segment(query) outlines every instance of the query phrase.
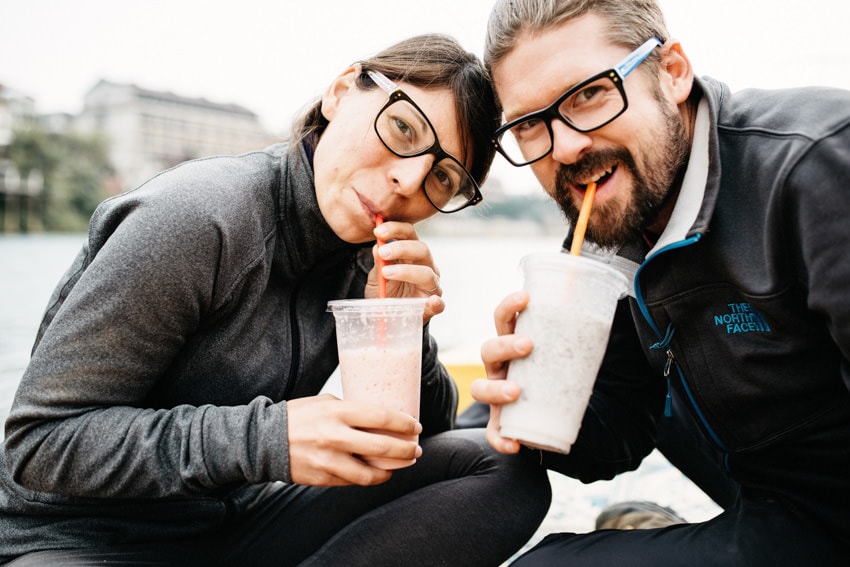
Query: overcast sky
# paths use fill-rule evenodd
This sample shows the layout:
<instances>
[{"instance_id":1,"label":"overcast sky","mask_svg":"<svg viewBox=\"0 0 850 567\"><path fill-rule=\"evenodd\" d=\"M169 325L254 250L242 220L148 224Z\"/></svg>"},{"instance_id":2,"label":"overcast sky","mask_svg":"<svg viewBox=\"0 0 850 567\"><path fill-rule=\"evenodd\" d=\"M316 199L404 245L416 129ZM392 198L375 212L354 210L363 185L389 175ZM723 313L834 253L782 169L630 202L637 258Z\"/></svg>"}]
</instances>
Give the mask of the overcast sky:
<instances>
[{"instance_id":1,"label":"overcast sky","mask_svg":"<svg viewBox=\"0 0 850 567\"><path fill-rule=\"evenodd\" d=\"M293 115L350 63L407 36L426 31L441 31L457 37L468 49L481 55L485 23L492 0L241 0L235 3L194 0L0 0L0 81L35 98L39 112L80 111L84 94L101 78L189 96L202 96L217 102L236 102L257 113L270 130L283 131ZM729 82L735 89L746 86L778 86L819 83L850 88L850 42L847 38L850 2L835 0L662 0L672 34L682 41L699 74L708 74Z\"/></svg>"},{"instance_id":2,"label":"overcast sky","mask_svg":"<svg viewBox=\"0 0 850 567\"><path fill-rule=\"evenodd\" d=\"M481 55L485 23L493 0L241 0L237 2L198 0L0 0L0 82L35 99L38 112L80 112L85 94L100 79L137 84L145 88L241 105L258 114L265 126L275 132L285 132L293 116L349 64L409 35L435 30L452 35L471 51ZM699 75L711 75L728 83L736 90L747 86L776 87L816 84L850 88L850 42L847 38L850 0L662 0L671 34L681 41Z\"/></svg>"}]
</instances>

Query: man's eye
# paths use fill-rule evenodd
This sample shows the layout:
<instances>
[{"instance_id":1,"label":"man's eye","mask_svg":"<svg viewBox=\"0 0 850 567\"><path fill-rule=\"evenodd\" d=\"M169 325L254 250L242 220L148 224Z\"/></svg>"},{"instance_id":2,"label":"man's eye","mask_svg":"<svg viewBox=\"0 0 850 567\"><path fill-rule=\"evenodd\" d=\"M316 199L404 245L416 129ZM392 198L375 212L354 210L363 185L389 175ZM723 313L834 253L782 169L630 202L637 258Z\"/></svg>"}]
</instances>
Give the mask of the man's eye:
<instances>
[{"instance_id":1,"label":"man's eye","mask_svg":"<svg viewBox=\"0 0 850 567\"><path fill-rule=\"evenodd\" d=\"M543 121L539 118L531 118L511 128L511 131L517 139L532 137L542 129L546 129L543 126Z\"/></svg>"}]
</instances>

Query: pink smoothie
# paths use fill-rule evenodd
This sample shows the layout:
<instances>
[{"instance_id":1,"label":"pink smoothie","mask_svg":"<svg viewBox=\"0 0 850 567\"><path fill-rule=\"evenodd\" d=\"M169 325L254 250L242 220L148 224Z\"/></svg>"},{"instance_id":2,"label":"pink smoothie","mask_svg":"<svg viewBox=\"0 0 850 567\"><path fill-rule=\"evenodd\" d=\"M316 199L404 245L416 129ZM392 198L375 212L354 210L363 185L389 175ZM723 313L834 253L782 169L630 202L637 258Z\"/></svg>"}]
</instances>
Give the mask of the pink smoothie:
<instances>
[{"instance_id":1,"label":"pink smoothie","mask_svg":"<svg viewBox=\"0 0 850 567\"><path fill-rule=\"evenodd\" d=\"M417 348L391 348L374 346L341 350L339 355L342 390L344 399L373 403L388 408L402 411L418 419L419 413L421 365L421 352L417 344ZM413 462L394 459L368 458L366 461L375 466L389 470L409 466ZM417 436L405 436L401 438L417 441Z\"/></svg>"}]
</instances>

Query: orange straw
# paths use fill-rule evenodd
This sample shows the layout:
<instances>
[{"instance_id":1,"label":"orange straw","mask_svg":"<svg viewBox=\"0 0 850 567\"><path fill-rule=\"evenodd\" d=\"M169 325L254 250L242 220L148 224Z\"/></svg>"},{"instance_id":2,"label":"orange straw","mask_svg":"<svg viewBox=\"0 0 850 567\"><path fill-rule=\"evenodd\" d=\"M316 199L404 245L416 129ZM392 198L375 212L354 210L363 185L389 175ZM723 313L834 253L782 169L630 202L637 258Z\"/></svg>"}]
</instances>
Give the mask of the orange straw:
<instances>
[{"instance_id":1,"label":"orange straw","mask_svg":"<svg viewBox=\"0 0 850 567\"><path fill-rule=\"evenodd\" d=\"M378 298L387 298L386 279L383 275L382 270L386 263L382 257L378 254L377 263L378 287ZM382 316L377 320L378 330L378 345L381 349L385 346L386 338L386 328L387 322ZM385 219L380 215L376 215L376 227L381 225ZM378 247L384 245L386 242L378 238L377 243Z\"/></svg>"},{"instance_id":2,"label":"orange straw","mask_svg":"<svg viewBox=\"0 0 850 567\"><path fill-rule=\"evenodd\" d=\"M385 260L382 259L380 255L378 255L377 265L378 285L378 298L386 298L386 278L384 277L382 272L383 268L386 264ZM385 219L380 215L376 215L376 227L381 225ZM385 241L378 239L377 244L379 247L385 244Z\"/></svg>"},{"instance_id":3,"label":"orange straw","mask_svg":"<svg viewBox=\"0 0 850 567\"><path fill-rule=\"evenodd\" d=\"M596 186L596 182L590 182L587 186L580 211L577 221L570 250L570 255L579 256L587 226L595 194Z\"/></svg>"}]
</instances>

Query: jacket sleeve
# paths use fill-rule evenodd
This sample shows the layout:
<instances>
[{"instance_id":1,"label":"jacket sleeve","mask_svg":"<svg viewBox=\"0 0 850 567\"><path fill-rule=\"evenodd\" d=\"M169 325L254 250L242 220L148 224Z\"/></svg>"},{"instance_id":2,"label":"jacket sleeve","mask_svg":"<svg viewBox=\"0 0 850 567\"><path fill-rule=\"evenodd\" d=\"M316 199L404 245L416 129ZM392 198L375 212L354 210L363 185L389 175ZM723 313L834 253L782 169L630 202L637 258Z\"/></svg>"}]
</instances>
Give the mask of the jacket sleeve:
<instances>
[{"instance_id":1,"label":"jacket sleeve","mask_svg":"<svg viewBox=\"0 0 850 567\"><path fill-rule=\"evenodd\" d=\"M6 424L5 463L16 482L30 490L103 498L161 497L205 494L230 483L288 479L288 455L283 443L287 438L285 406L261 397L231 407L179 405L165 408L147 407L145 402L202 320L225 300L217 278L223 247L221 234L202 220L193 222L181 207L170 201L167 208L183 210L170 213L139 211L131 196L121 200L124 206L101 209L92 222L101 228L90 235L89 254L83 254L55 295ZM258 251L238 250L247 257Z\"/></svg>"},{"instance_id":2,"label":"jacket sleeve","mask_svg":"<svg viewBox=\"0 0 850 567\"><path fill-rule=\"evenodd\" d=\"M814 142L790 173L785 188L784 203L785 245L794 248L799 247L798 253L785 255L800 258L801 265L797 266L797 273L807 289L807 306L811 310L822 315L830 336L835 343L843 359L840 368L845 388L850 389L850 303L847 299L847 291L850 287L850 264L847 260L847 246L850 239L850 163L847 152L850 145L850 121L845 118L845 123Z\"/></svg>"},{"instance_id":3,"label":"jacket sleeve","mask_svg":"<svg viewBox=\"0 0 850 567\"><path fill-rule=\"evenodd\" d=\"M665 383L662 377L652 371L643 352L635 330L627 298L619 302L608 346L578 437L569 454L542 451L541 460L546 467L586 483L610 479L620 473L636 469L642 460L654 448L656 436L656 421L664 406Z\"/></svg>"}]
</instances>

